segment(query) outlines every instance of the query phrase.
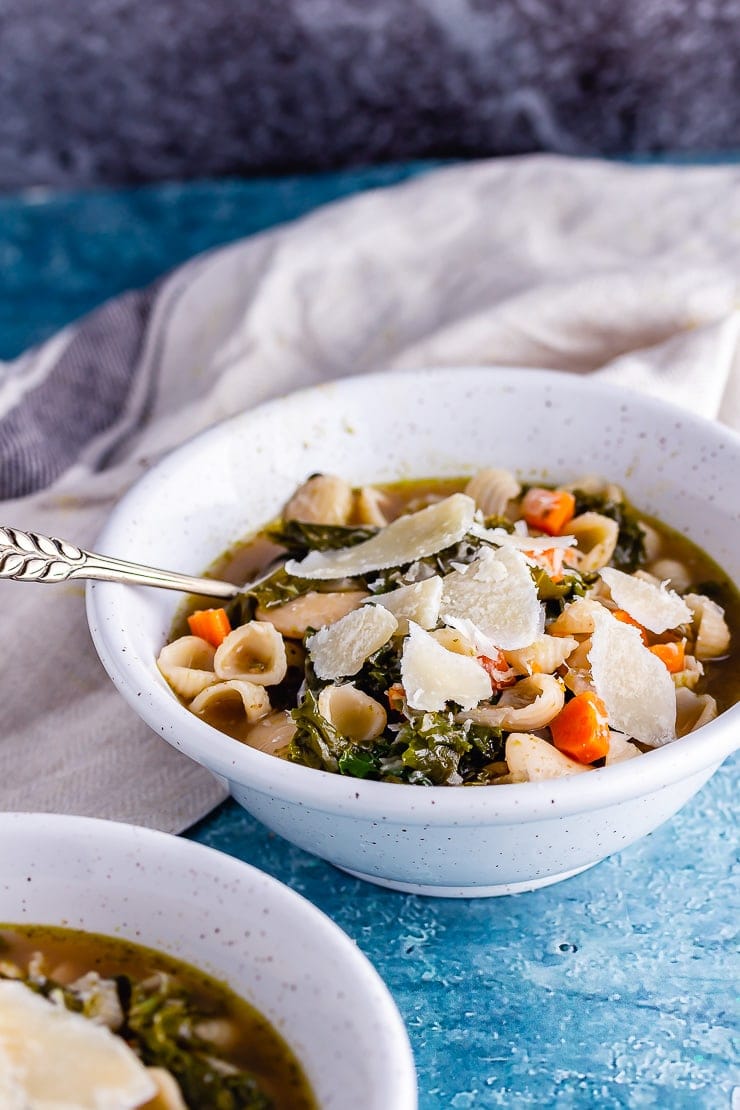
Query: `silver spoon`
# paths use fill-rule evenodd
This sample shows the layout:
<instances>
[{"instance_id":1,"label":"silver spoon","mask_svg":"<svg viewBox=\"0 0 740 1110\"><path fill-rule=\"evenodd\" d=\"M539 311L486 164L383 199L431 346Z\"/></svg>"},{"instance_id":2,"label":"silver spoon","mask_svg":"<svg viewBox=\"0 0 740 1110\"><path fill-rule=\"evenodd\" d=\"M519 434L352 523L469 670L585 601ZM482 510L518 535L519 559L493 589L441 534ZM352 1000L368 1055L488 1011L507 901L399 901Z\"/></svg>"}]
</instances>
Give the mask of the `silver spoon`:
<instances>
[{"instance_id":1,"label":"silver spoon","mask_svg":"<svg viewBox=\"0 0 740 1110\"><path fill-rule=\"evenodd\" d=\"M0 579L49 583L57 583L71 579L91 579L150 586L224 599L234 598L246 588L214 579L186 575L171 571L159 569L86 551L66 541L6 526L0 526ZM269 577L274 570L274 565L268 573L248 584L250 586Z\"/></svg>"}]
</instances>

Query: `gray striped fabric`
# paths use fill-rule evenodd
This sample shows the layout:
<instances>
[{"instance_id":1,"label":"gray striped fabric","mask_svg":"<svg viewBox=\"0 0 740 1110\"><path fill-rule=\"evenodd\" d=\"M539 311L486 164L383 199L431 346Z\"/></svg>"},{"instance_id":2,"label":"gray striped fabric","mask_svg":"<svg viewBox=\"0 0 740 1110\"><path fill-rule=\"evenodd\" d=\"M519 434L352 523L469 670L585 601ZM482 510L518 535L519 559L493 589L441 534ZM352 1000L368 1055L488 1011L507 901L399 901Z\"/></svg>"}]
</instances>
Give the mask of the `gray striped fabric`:
<instances>
[{"instance_id":1,"label":"gray striped fabric","mask_svg":"<svg viewBox=\"0 0 740 1110\"><path fill-rule=\"evenodd\" d=\"M49 486L76 460L89 442L114 424L125 407L133 382L154 296L153 290L131 292L105 305L90 315L81 327L77 328L57 361L51 365L46 376L0 419L0 500L22 497Z\"/></svg>"}]
</instances>

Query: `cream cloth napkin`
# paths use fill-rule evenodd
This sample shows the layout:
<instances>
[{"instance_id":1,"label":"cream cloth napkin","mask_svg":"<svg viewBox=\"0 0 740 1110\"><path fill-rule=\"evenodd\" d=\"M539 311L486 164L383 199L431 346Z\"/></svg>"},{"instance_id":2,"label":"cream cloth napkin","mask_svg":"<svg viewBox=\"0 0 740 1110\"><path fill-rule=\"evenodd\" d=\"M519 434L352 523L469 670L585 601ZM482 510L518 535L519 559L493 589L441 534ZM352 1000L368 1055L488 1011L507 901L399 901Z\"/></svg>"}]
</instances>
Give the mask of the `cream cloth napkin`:
<instances>
[{"instance_id":1,"label":"cream cloth napkin","mask_svg":"<svg viewBox=\"0 0 740 1110\"><path fill-rule=\"evenodd\" d=\"M54 482L41 489L43 477L18 478L19 488L37 491L0 503L0 522L43 531L92 548L107 513L126 488L161 455L212 422L299 387L346 375L431 365L487 364L551 367L610 379L670 400L740 429L740 167L637 167L541 155L447 167L393 188L372 191L320 210L297 222L194 259L139 301L117 301L0 371L0 442L13 475L46 450L39 398L54 398L58 446L66 443L69 396L80 397L80 369L100 375L95 418L72 458L47 459ZM96 657L86 627L81 586L49 587L0 582L4 633L0 650L0 804L5 808L95 814L180 832L224 797L217 782L150 732L116 694ZM28 413L34 430L23 439ZM112 411L104 411L109 383Z\"/></svg>"}]
</instances>

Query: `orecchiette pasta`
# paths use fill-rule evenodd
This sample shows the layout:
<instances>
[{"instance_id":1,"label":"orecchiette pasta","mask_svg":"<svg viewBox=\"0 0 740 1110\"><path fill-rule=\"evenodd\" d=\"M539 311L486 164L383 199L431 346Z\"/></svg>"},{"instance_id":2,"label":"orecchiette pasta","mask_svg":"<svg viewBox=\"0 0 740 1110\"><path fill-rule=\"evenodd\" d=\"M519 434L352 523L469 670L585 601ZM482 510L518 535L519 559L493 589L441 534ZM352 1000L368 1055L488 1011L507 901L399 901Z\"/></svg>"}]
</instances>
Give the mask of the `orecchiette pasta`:
<instances>
[{"instance_id":1,"label":"orecchiette pasta","mask_svg":"<svg viewBox=\"0 0 740 1110\"><path fill-rule=\"evenodd\" d=\"M364 486L357 492L354 514L358 523L371 525L379 527L383 527L390 522L391 517L388 505L388 498L383 492L370 486Z\"/></svg>"},{"instance_id":2,"label":"orecchiette pasta","mask_svg":"<svg viewBox=\"0 0 740 1110\"><path fill-rule=\"evenodd\" d=\"M678 560L669 558L660 558L647 564L647 571L659 581L666 582L676 591L683 593L688 589L691 583L691 577L685 564Z\"/></svg>"},{"instance_id":3,"label":"orecchiette pasta","mask_svg":"<svg viewBox=\"0 0 740 1110\"><path fill-rule=\"evenodd\" d=\"M204 689L218 680L213 668L215 650L207 641L195 636L183 636L162 647L157 660L158 668L173 690L185 700L190 700Z\"/></svg>"},{"instance_id":4,"label":"orecchiette pasta","mask_svg":"<svg viewBox=\"0 0 740 1110\"><path fill-rule=\"evenodd\" d=\"M299 488L286 505L283 511L283 518L313 523L339 525L346 524L351 514L353 503L353 492L351 486L343 479L330 475L317 474L311 477Z\"/></svg>"},{"instance_id":5,"label":"orecchiette pasta","mask_svg":"<svg viewBox=\"0 0 740 1110\"><path fill-rule=\"evenodd\" d=\"M310 628L317 629L334 623L348 613L359 607L368 595L367 591L348 590L341 592L326 592L310 591L283 604L266 608L258 605L255 615L258 620L269 623L284 636L290 638L302 638Z\"/></svg>"},{"instance_id":6,"label":"orecchiette pasta","mask_svg":"<svg viewBox=\"0 0 740 1110\"><path fill-rule=\"evenodd\" d=\"M387 714L381 704L361 691L353 683L346 683L341 685L325 687L319 694L318 702L319 712L341 735L360 742L369 741L379 736L385 728L387 721Z\"/></svg>"},{"instance_id":7,"label":"orecchiette pasta","mask_svg":"<svg viewBox=\"0 0 740 1110\"><path fill-rule=\"evenodd\" d=\"M696 658L700 660L710 660L723 655L728 651L730 640L730 632L724 617L724 610L713 600L703 595L691 593L685 596L684 600L692 612L696 629L694 651Z\"/></svg>"},{"instance_id":8,"label":"orecchiette pasta","mask_svg":"<svg viewBox=\"0 0 740 1110\"><path fill-rule=\"evenodd\" d=\"M540 674L524 678L503 692L496 706L478 708L458 714L459 721L470 720L476 723L515 731L532 731L545 727L564 706L563 684L551 674Z\"/></svg>"},{"instance_id":9,"label":"orecchiette pasta","mask_svg":"<svg viewBox=\"0 0 740 1110\"><path fill-rule=\"evenodd\" d=\"M287 661L283 638L274 626L266 622L252 621L230 632L215 652L214 667L217 677L224 680L242 679L261 686L270 686L282 681L287 671Z\"/></svg>"},{"instance_id":10,"label":"orecchiette pasta","mask_svg":"<svg viewBox=\"0 0 740 1110\"><path fill-rule=\"evenodd\" d=\"M676 690L677 713L676 720L676 734L680 737L684 736L712 720L717 716L717 704L714 698L706 694L698 695L689 689L683 687Z\"/></svg>"},{"instance_id":11,"label":"orecchiette pasta","mask_svg":"<svg viewBox=\"0 0 740 1110\"><path fill-rule=\"evenodd\" d=\"M552 673L560 667L578 646L579 642L573 637L549 635L545 634L526 648L505 651L504 654L507 661L519 675L530 675L536 673Z\"/></svg>"},{"instance_id":12,"label":"orecchiette pasta","mask_svg":"<svg viewBox=\"0 0 740 1110\"><path fill-rule=\"evenodd\" d=\"M518 497L521 492L521 486L512 473L506 469L492 468L486 468L478 471L465 487L465 493L475 501L477 506L486 517L493 516L501 517L505 515L509 502Z\"/></svg>"},{"instance_id":13,"label":"orecchiette pasta","mask_svg":"<svg viewBox=\"0 0 740 1110\"><path fill-rule=\"evenodd\" d=\"M255 721L269 713L271 708L268 694L264 688L248 681L238 680L230 680L217 683L204 689L191 703L190 710L198 716L208 715L210 722L221 721L221 727L227 729L237 727L243 723Z\"/></svg>"},{"instance_id":14,"label":"orecchiette pasta","mask_svg":"<svg viewBox=\"0 0 740 1110\"><path fill-rule=\"evenodd\" d=\"M570 548L564 558L582 572L590 572L598 570L608 564L614 552L618 538L619 530L617 522L611 518L595 512L586 512L570 520L568 527L568 533L576 538L577 544L576 549Z\"/></svg>"},{"instance_id":15,"label":"orecchiette pasta","mask_svg":"<svg viewBox=\"0 0 740 1110\"><path fill-rule=\"evenodd\" d=\"M246 733L245 740L249 746L271 755L279 755L284 752L290 743L296 731L296 726L287 711L278 711L269 713L252 724Z\"/></svg>"}]
</instances>

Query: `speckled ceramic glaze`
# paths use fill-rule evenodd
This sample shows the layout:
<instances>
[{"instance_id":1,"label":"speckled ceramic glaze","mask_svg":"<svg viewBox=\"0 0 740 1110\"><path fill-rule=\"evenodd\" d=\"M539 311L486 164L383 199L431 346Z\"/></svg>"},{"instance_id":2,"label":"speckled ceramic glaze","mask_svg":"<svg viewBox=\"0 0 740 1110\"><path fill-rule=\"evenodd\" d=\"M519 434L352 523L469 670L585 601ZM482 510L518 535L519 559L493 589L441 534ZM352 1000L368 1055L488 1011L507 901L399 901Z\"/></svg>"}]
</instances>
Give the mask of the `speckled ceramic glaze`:
<instances>
[{"instance_id":1,"label":"speckled ceramic glaze","mask_svg":"<svg viewBox=\"0 0 740 1110\"><path fill-rule=\"evenodd\" d=\"M195 574L236 540L273 517L298 483L315 471L335 472L357 483L470 472L483 465L508 466L529 480L570 481L590 471L620 483L637 506L692 537L736 580L740 579L740 530L736 486L740 465L740 439L726 429L636 393L575 375L504 368L455 368L349 379L307 390L240 415L198 436L150 471L118 505L97 545L107 553ZM570 876L650 832L683 806L740 741L740 706L693 734L632 761L571 779L476 789L428 788L354 780L286 763L252 750L211 729L177 702L156 669L155 658L166 638L179 599L161 591L95 583L87 594L90 626L101 659L123 696L162 737L227 781L235 798L275 832L356 875L398 889L448 896L492 895L533 889Z\"/></svg>"},{"instance_id":2,"label":"speckled ceramic glaze","mask_svg":"<svg viewBox=\"0 0 740 1110\"><path fill-rule=\"evenodd\" d=\"M391 996L372 966L350 939L311 903L255 868L212 849L164 833L108 821L44 814L0 814L0 923L57 925L117 936L170 953L222 979L266 1016L299 1056L322 1110L415 1110L417 1104L415 1071L405 1030Z\"/></svg>"}]
</instances>

